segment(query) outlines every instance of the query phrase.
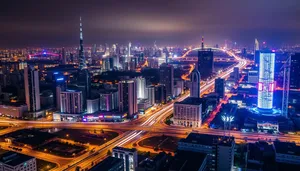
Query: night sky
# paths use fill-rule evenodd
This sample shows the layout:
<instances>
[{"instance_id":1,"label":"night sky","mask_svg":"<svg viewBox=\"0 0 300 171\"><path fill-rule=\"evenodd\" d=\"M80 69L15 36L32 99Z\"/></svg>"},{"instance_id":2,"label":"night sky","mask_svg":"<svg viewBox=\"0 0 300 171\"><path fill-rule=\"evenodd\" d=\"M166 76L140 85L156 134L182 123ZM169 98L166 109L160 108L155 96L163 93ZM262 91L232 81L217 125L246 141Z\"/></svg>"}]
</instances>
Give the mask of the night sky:
<instances>
[{"instance_id":1,"label":"night sky","mask_svg":"<svg viewBox=\"0 0 300 171\"><path fill-rule=\"evenodd\" d=\"M0 48L9 47L25 47L29 46L50 47L72 46L79 44L79 16L81 15L83 19L84 39L84 44L123 43L130 41L135 44L139 43L143 45L152 45L155 39L158 45L188 45L196 43L200 43L201 36L204 35L206 42L223 45L225 39L236 41L240 44L248 45L253 42L255 37L275 45L280 45L284 43L300 43L300 0L79 0L2 0L1 4L0 17L1 22L0 31Z\"/></svg>"}]
</instances>

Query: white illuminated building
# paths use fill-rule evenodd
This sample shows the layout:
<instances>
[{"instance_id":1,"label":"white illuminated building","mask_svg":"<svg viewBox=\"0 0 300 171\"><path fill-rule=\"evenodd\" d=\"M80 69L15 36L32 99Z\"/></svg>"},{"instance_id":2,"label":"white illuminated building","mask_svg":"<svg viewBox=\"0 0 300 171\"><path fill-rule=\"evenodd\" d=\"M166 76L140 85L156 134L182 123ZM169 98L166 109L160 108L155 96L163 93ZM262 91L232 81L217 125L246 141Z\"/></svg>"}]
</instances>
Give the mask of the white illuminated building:
<instances>
[{"instance_id":1,"label":"white illuminated building","mask_svg":"<svg viewBox=\"0 0 300 171\"><path fill-rule=\"evenodd\" d=\"M146 98L145 92L146 90L146 82L145 78L141 77L137 77L136 79L137 83L137 97L138 99L142 99Z\"/></svg>"},{"instance_id":2,"label":"white illuminated building","mask_svg":"<svg viewBox=\"0 0 300 171\"><path fill-rule=\"evenodd\" d=\"M201 127L202 121L202 99L200 98L194 97L190 97L180 102L175 102L174 105L173 115L175 116L173 118L175 126L176 125L178 125L186 127Z\"/></svg>"},{"instance_id":3,"label":"white illuminated building","mask_svg":"<svg viewBox=\"0 0 300 171\"><path fill-rule=\"evenodd\" d=\"M258 109L266 112L270 111L273 107L273 93L275 88L274 77L275 54L276 53L268 52L261 52L260 55L259 75L258 90L258 101L257 105Z\"/></svg>"}]
</instances>

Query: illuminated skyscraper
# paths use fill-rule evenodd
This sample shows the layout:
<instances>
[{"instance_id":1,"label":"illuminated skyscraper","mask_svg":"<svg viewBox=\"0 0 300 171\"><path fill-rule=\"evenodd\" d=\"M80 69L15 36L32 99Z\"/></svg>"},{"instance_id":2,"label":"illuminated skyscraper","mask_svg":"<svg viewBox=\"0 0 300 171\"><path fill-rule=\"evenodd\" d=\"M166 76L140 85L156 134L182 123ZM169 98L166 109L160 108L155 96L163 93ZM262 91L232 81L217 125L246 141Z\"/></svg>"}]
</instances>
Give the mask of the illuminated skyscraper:
<instances>
[{"instance_id":1,"label":"illuminated skyscraper","mask_svg":"<svg viewBox=\"0 0 300 171\"><path fill-rule=\"evenodd\" d=\"M25 94L26 102L28 109L28 111L33 112L39 111L41 107L40 102L40 98L39 79L39 75L38 70L33 67L35 66L27 65L24 69L24 76Z\"/></svg>"},{"instance_id":2,"label":"illuminated skyscraper","mask_svg":"<svg viewBox=\"0 0 300 171\"><path fill-rule=\"evenodd\" d=\"M200 72L196 69L194 69L191 74L191 82L190 93L190 97L195 97L200 98Z\"/></svg>"},{"instance_id":3,"label":"illuminated skyscraper","mask_svg":"<svg viewBox=\"0 0 300 171\"><path fill-rule=\"evenodd\" d=\"M83 46L83 36L82 23L81 16L80 18L80 40L79 55L79 69L81 70L85 68L86 66L84 53Z\"/></svg>"},{"instance_id":4,"label":"illuminated skyscraper","mask_svg":"<svg viewBox=\"0 0 300 171\"><path fill-rule=\"evenodd\" d=\"M291 67L290 76L290 88L293 89L300 89L300 81L299 77L300 69L300 53L297 53L291 56L291 64L290 69Z\"/></svg>"},{"instance_id":5,"label":"illuminated skyscraper","mask_svg":"<svg viewBox=\"0 0 300 171\"><path fill-rule=\"evenodd\" d=\"M129 118L133 118L136 113L137 115L138 110L137 103L137 89L136 80L134 79L132 80L128 80L120 81L118 85L118 90L119 96L118 94L119 107L119 111L122 112L127 112Z\"/></svg>"},{"instance_id":6,"label":"illuminated skyscraper","mask_svg":"<svg viewBox=\"0 0 300 171\"><path fill-rule=\"evenodd\" d=\"M259 59L260 54L259 49L259 43L257 39L255 39L254 50L254 58L255 64L257 64L258 65L260 60Z\"/></svg>"},{"instance_id":7,"label":"illuminated skyscraper","mask_svg":"<svg viewBox=\"0 0 300 171\"><path fill-rule=\"evenodd\" d=\"M129 42L128 49L128 57L132 56L131 55L131 42Z\"/></svg>"},{"instance_id":8,"label":"illuminated skyscraper","mask_svg":"<svg viewBox=\"0 0 300 171\"><path fill-rule=\"evenodd\" d=\"M216 80L215 78L215 93L217 93L221 99L222 98L225 96L225 80L221 78L217 78Z\"/></svg>"},{"instance_id":9,"label":"illuminated skyscraper","mask_svg":"<svg viewBox=\"0 0 300 171\"><path fill-rule=\"evenodd\" d=\"M257 105L259 109L264 110L269 110L273 108L273 92L275 88L274 78L275 58L275 53L269 52L260 52L259 74L258 91L258 101Z\"/></svg>"},{"instance_id":10,"label":"illuminated skyscraper","mask_svg":"<svg viewBox=\"0 0 300 171\"><path fill-rule=\"evenodd\" d=\"M60 97L61 104L60 105L61 109L59 110L63 113L72 114L79 114L83 112L83 105L82 92L80 91L69 90L67 91L61 92Z\"/></svg>"},{"instance_id":11,"label":"illuminated skyscraper","mask_svg":"<svg viewBox=\"0 0 300 171\"><path fill-rule=\"evenodd\" d=\"M136 78L137 82L137 98L142 99L146 98L145 92L146 90L146 82L145 78L141 77L138 77Z\"/></svg>"},{"instance_id":12,"label":"illuminated skyscraper","mask_svg":"<svg viewBox=\"0 0 300 171\"><path fill-rule=\"evenodd\" d=\"M202 36L201 46L201 50L198 51L198 60L197 65L196 67L201 74L203 78L207 78L212 75L212 74L214 71L213 51L210 49L205 49L204 46L204 39Z\"/></svg>"},{"instance_id":13,"label":"illuminated skyscraper","mask_svg":"<svg viewBox=\"0 0 300 171\"><path fill-rule=\"evenodd\" d=\"M154 105L155 101L155 87L153 86L148 86L146 89L146 98L148 99L151 106Z\"/></svg>"},{"instance_id":14,"label":"illuminated skyscraper","mask_svg":"<svg viewBox=\"0 0 300 171\"><path fill-rule=\"evenodd\" d=\"M255 39L254 51L260 50L259 49L259 43L257 39Z\"/></svg>"},{"instance_id":15,"label":"illuminated skyscraper","mask_svg":"<svg viewBox=\"0 0 300 171\"><path fill-rule=\"evenodd\" d=\"M164 64L161 65L159 71L160 79L159 83L163 85L165 85L167 92L167 96L173 97L174 95L174 67L172 65L164 63Z\"/></svg>"},{"instance_id":16,"label":"illuminated skyscraper","mask_svg":"<svg viewBox=\"0 0 300 171\"><path fill-rule=\"evenodd\" d=\"M90 98L90 89L91 85L90 74L88 70L86 68L86 62L84 54L83 43L83 38L82 21L80 16L80 39L79 56L79 68L80 70L78 76L78 84L83 85L85 86L84 99L89 98ZM86 108L86 101L84 101L84 105Z\"/></svg>"}]
</instances>

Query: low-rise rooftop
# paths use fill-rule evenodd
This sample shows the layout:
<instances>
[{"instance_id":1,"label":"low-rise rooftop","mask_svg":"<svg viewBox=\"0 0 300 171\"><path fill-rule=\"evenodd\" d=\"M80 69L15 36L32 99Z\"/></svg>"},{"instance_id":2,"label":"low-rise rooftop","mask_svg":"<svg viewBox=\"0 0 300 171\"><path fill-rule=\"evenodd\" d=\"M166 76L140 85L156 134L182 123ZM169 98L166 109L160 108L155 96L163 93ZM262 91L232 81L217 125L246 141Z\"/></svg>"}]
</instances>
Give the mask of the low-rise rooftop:
<instances>
[{"instance_id":1,"label":"low-rise rooftop","mask_svg":"<svg viewBox=\"0 0 300 171\"><path fill-rule=\"evenodd\" d=\"M189 97L184 100L180 102L175 102L175 104L184 104L195 105L199 105L203 103L204 99L195 97Z\"/></svg>"},{"instance_id":2,"label":"low-rise rooftop","mask_svg":"<svg viewBox=\"0 0 300 171\"><path fill-rule=\"evenodd\" d=\"M228 146L232 146L232 144L234 141L234 137L222 136L218 136L214 135L206 134L190 133L187 138L183 139L182 138L179 142L187 143L198 144L210 146L217 144L220 145Z\"/></svg>"},{"instance_id":3,"label":"low-rise rooftop","mask_svg":"<svg viewBox=\"0 0 300 171\"><path fill-rule=\"evenodd\" d=\"M293 155L300 156L300 146L297 146L295 143L291 142L285 142L275 141L274 144L275 149L276 153L286 154L289 155Z\"/></svg>"},{"instance_id":4,"label":"low-rise rooftop","mask_svg":"<svg viewBox=\"0 0 300 171\"><path fill-rule=\"evenodd\" d=\"M207 156L207 154L195 152L185 151L178 151L169 169L171 171L176 171L180 170L185 171L198 171L202 165L206 165L205 161Z\"/></svg>"},{"instance_id":5,"label":"low-rise rooftop","mask_svg":"<svg viewBox=\"0 0 300 171\"><path fill-rule=\"evenodd\" d=\"M118 147L114 147L113 150L118 150L131 152L133 153L138 151L134 148L127 148L116 146Z\"/></svg>"},{"instance_id":6,"label":"low-rise rooftop","mask_svg":"<svg viewBox=\"0 0 300 171\"><path fill-rule=\"evenodd\" d=\"M111 169L113 168L111 167L114 167L119 164L120 165L124 162L123 159L121 159L109 156L91 169L89 170L92 171L101 171L99 170L107 171Z\"/></svg>"},{"instance_id":7,"label":"low-rise rooftop","mask_svg":"<svg viewBox=\"0 0 300 171\"><path fill-rule=\"evenodd\" d=\"M10 166L18 166L18 165L23 163L34 158L34 157L29 156L22 154L10 151L5 153L0 156L0 163L3 163Z\"/></svg>"}]
</instances>

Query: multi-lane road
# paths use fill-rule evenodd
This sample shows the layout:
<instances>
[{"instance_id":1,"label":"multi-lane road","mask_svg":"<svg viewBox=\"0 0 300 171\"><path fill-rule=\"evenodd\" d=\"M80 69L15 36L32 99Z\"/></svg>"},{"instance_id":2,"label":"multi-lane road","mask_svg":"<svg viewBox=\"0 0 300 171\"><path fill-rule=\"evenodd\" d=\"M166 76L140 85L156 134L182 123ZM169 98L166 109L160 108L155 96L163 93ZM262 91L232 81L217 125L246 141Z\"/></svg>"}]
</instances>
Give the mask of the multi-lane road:
<instances>
[{"instance_id":1,"label":"multi-lane road","mask_svg":"<svg viewBox=\"0 0 300 171\"><path fill-rule=\"evenodd\" d=\"M98 162L103 159L106 155L107 151L111 149L116 146L123 146L129 143L137 140L141 137L145 135L145 133L151 131L151 132L175 134L185 134L192 131L198 131L202 133L217 135L224 135L223 131L219 130L209 129L201 129L193 130L190 128L167 126L160 121L171 114L173 110L173 104L178 101L182 101L190 95L187 93L173 101L165 105L161 108L154 111L150 111L144 116L132 122L118 123L86 123L76 122L72 123L64 122L29 121L22 121L0 120L0 123L13 123L23 127L27 127L46 128L52 127L61 128L84 129L108 129L125 130L125 132L109 142L99 147L97 147L96 151L92 153L88 153L73 160L67 164L63 163L59 166L62 166L55 170L74 170L78 166L82 168L90 168L92 163ZM233 70L234 67L237 67L241 69L245 68L248 64L248 61L237 56L233 53L229 51L224 51L229 55L234 57L238 62L237 64L219 74L214 78L211 79L204 84L201 85L201 92L205 92L213 88L215 78L227 78ZM243 139L244 137L248 137L248 139L256 139L260 137L265 138L272 139L279 138L276 136L261 136L257 133L251 134L243 133L235 131L230 134L239 139ZM294 137L290 137L280 136L279 139L295 139L298 139ZM60 162L58 159L56 163Z\"/></svg>"}]
</instances>

